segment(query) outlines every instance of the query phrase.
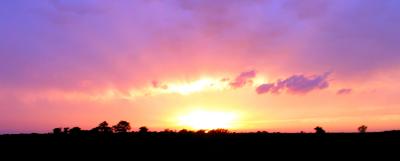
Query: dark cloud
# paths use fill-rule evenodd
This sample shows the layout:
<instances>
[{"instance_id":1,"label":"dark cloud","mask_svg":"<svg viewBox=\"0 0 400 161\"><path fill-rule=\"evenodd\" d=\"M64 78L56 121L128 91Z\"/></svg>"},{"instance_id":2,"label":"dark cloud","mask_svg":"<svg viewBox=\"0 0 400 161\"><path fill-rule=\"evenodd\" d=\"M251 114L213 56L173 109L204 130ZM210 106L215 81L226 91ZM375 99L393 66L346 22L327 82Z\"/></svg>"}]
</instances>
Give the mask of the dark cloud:
<instances>
[{"instance_id":1,"label":"dark cloud","mask_svg":"<svg viewBox=\"0 0 400 161\"><path fill-rule=\"evenodd\" d=\"M235 89L236 88L240 88L246 85L247 84L252 84L252 80L256 75L256 71L254 70L250 70L252 71L247 71L242 73L238 76L231 82L230 81L230 86Z\"/></svg>"},{"instance_id":2,"label":"dark cloud","mask_svg":"<svg viewBox=\"0 0 400 161\"><path fill-rule=\"evenodd\" d=\"M324 89L328 87L329 85L328 79L327 79L330 74L328 71L327 73L320 75L304 76L306 75L294 75L286 79L282 80L278 80L277 82L273 83L263 84L259 86L256 88L256 92L259 94L269 93L278 94L284 91L288 93L295 94L305 94L314 90Z\"/></svg>"},{"instance_id":3,"label":"dark cloud","mask_svg":"<svg viewBox=\"0 0 400 161\"><path fill-rule=\"evenodd\" d=\"M346 95L351 93L352 91L352 89L348 88L344 88L342 89L341 89L337 91L337 95Z\"/></svg>"}]
</instances>

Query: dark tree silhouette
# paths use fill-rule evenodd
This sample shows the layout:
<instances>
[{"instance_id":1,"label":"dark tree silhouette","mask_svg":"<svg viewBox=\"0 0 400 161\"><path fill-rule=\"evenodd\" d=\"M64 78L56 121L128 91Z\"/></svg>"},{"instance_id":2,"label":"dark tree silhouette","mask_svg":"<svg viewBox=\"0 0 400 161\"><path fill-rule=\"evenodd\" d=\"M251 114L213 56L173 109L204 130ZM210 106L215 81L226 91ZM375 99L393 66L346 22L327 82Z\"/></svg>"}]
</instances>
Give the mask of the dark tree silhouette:
<instances>
[{"instance_id":1,"label":"dark tree silhouette","mask_svg":"<svg viewBox=\"0 0 400 161\"><path fill-rule=\"evenodd\" d=\"M214 129L207 132L210 134L228 134L229 132L229 130L228 129L218 128L219 129Z\"/></svg>"},{"instance_id":2,"label":"dark tree silhouette","mask_svg":"<svg viewBox=\"0 0 400 161\"><path fill-rule=\"evenodd\" d=\"M316 126L318 127L314 128L316 132L314 133L319 134L325 134L326 132L322 127Z\"/></svg>"},{"instance_id":3,"label":"dark tree silhouette","mask_svg":"<svg viewBox=\"0 0 400 161\"><path fill-rule=\"evenodd\" d=\"M82 131L80 127L72 127L74 128L70 129L69 133L70 131L70 134L76 135L81 133Z\"/></svg>"},{"instance_id":4,"label":"dark tree silhouette","mask_svg":"<svg viewBox=\"0 0 400 161\"><path fill-rule=\"evenodd\" d=\"M257 134L268 134L270 132L266 131L257 131Z\"/></svg>"},{"instance_id":5,"label":"dark tree silhouette","mask_svg":"<svg viewBox=\"0 0 400 161\"><path fill-rule=\"evenodd\" d=\"M199 130L195 132L197 133L195 134L201 134L202 135L206 133L206 130Z\"/></svg>"},{"instance_id":6,"label":"dark tree silhouette","mask_svg":"<svg viewBox=\"0 0 400 161\"><path fill-rule=\"evenodd\" d=\"M183 129L177 132L180 134L185 134L189 133L189 130L185 129Z\"/></svg>"},{"instance_id":7,"label":"dark tree silhouette","mask_svg":"<svg viewBox=\"0 0 400 161\"><path fill-rule=\"evenodd\" d=\"M105 121L104 121L101 123L96 127L91 130L91 132L100 133L112 133L112 128L110 127L109 126L107 122Z\"/></svg>"},{"instance_id":8,"label":"dark tree silhouette","mask_svg":"<svg viewBox=\"0 0 400 161\"><path fill-rule=\"evenodd\" d=\"M63 133L65 134L69 134L69 130L70 128L69 127L65 127Z\"/></svg>"},{"instance_id":9,"label":"dark tree silhouette","mask_svg":"<svg viewBox=\"0 0 400 161\"><path fill-rule=\"evenodd\" d=\"M131 127L129 122L125 121L121 121L116 125L115 125L112 127L115 132L120 133L125 133L131 130Z\"/></svg>"},{"instance_id":10,"label":"dark tree silhouette","mask_svg":"<svg viewBox=\"0 0 400 161\"><path fill-rule=\"evenodd\" d=\"M175 131L168 129L163 129L165 130L161 132L165 133L175 133Z\"/></svg>"},{"instance_id":11,"label":"dark tree silhouette","mask_svg":"<svg viewBox=\"0 0 400 161\"><path fill-rule=\"evenodd\" d=\"M358 128L359 133L366 133L368 127L364 125L363 125L359 127Z\"/></svg>"},{"instance_id":12,"label":"dark tree silhouette","mask_svg":"<svg viewBox=\"0 0 400 161\"><path fill-rule=\"evenodd\" d=\"M53 130L53 134L61 134L62 133L62 129L60 128L54 128Z\"/></svg>"},{"instance_id":13,"label":"dark tree silhouette","mask_svg":"<svg viewBox=\"0 0 400 161\"><path fill-rule=\"evenodd\" d=\"M139 133L147 133L149 129L145 126L143 126L139 128Z\"/></svg>"}]
</instances>

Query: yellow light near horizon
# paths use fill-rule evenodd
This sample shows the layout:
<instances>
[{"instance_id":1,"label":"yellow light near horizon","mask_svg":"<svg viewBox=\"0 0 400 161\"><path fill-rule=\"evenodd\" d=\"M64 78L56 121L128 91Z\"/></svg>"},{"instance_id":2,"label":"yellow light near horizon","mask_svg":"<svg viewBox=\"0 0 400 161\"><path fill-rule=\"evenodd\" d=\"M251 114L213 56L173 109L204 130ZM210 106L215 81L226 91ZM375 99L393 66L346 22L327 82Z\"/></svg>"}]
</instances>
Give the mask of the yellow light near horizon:
<instances>
[{"instance_id":1,"label":"yellow light near horizon","mask_svg":"<svg viewBox=\"0 0 400 161\"><path fill-rule=\"evenodd\" d=\"M194 130L201 130L199 129L208 130L220 128L224 128L226 129L233 128L233 122L237 119L237 115L235 113L229 112L217 112L205 111L197 110L199 111L194 111L189 113L189 114L182 116L179 117L179 125L183 126L188 127Z\"/></svg>"},{"instance_id":2,"label":"yellow light near horizon","mask_svg":"<svg viewBox=\"0 0 400 161\"><path fill-rule=\"evenodd\" d=\"M187 83L183 83L173 84L169 85L168 91L172 93L178 93L183 95L187 95L193 93L202 91L210 89L222 89L223 87L223 86L220 81L211 79L209 78L204 78L193 82Z\"/></svg>"}]
</instances>

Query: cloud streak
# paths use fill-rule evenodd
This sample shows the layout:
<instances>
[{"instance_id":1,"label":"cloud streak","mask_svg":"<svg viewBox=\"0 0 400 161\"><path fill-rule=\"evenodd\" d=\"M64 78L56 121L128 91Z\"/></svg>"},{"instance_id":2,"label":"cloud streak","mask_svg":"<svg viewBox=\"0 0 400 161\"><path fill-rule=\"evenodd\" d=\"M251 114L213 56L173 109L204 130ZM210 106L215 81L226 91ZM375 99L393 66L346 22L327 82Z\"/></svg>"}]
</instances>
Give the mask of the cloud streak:
<instances>
[{"instance_id":1,"label":"cloud streak","mask_svg":"<svg viewBox=\"0 0 400 161\"><path fill-rule=\"evenodd\" d=\"M337 91L337 95L345 95L350 94L353 90L349 88L345 88L341 89Z\"/></svg>"}]
</instances>

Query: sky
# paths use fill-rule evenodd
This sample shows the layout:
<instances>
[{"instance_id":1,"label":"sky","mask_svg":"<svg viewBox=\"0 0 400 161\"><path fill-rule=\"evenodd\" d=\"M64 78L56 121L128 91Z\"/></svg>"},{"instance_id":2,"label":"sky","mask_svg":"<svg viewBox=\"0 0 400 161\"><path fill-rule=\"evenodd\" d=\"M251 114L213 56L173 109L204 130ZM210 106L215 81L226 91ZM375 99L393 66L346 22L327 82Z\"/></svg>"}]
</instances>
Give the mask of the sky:
<instances>
[{"instance_id":1,"label":"sky","mask_svg":"<svg viewBox=\"0 0 400 161\"><path fill-rule=\"evenodd\" d=\"M0 133L11 133L50 132L53 128L78 126L84 129L93 128L103 121L115 124L121 120L129 121L134 129L145 125L151 130L176 129L228 128L233 131L312 132L314 127L321 126L328 132L356 132L359 125L368 125L368 131L382 131L400 128L400 40L400 1L394 0L253 0L114 0L5 0L0 2Z\"/></svg>"}]
</instances>

